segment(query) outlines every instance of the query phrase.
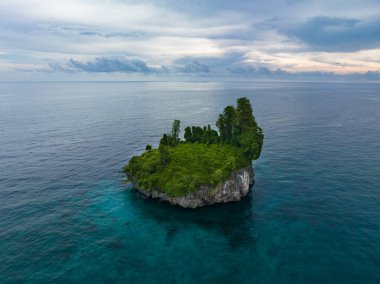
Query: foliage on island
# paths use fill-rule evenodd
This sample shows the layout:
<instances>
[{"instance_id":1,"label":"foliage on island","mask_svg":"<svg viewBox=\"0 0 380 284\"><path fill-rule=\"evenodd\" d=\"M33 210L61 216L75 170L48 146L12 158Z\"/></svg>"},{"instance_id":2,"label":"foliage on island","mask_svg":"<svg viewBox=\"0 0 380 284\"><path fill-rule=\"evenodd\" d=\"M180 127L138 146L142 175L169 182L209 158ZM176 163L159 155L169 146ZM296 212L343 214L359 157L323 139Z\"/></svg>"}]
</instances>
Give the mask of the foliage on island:
<instances>
[{"instance_id":1,"label":"foliage on island","mask_svg":"<svg viewBox=\"0 0 380 284\"><path fill-rule=\"evenodd\" d=\"M202 185L216 186L224 180L228 179L233 171L251 165L252 160L258 159L262 148L264 135L262 130L258 125L253 115L251 103L246 97L237 99L237 106L227 106L220 115L216 123L219 131L212 129L210 125L202 127L198 126L186 127L184 131L184 140L179 139L180 129L180 120L174 120L171 133L162 135L158 149L152 149L151 145L146 145L146 152L139 156L134 156L124 168L127 177L140 189L161 191L173 197L182 196L194 191Z\"/></svg>"}]
</instances>

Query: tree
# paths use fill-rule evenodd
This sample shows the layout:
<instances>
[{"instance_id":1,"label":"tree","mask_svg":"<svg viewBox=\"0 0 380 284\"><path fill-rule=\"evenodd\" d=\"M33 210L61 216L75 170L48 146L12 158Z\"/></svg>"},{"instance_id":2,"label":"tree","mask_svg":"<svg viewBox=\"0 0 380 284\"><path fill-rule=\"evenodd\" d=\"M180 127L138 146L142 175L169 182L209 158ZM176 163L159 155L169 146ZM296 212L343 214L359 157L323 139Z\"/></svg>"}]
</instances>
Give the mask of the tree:
<instances>
[{"instance_id":1,"label":"tree","mask_svg":"<svg viewBox=\"0 0 380 284\"><path fill-rule=\"evenodd\" d=\"M264 137L264 135L263 131L261 127L257 127L258 143L258 153L256 158L254 159L258 159L260 157L262 149Z\"/></svg>"},{"instance_id":2,"label":"tree","mask_svg":"<svg viewBox=\"0 0 380 284\"><path fill-rule=\"evenodd\" d=\"M184 137L187 143L188 142L194 142L193 137L193 135L191 127L186 127L184 131L185 131L184 136Z\"/></svg>"},{"instance_id":3,"label":"tree","mask_svg":"<svg viewBox=\"0 0 380 284\"><path fill-rule=\"evenodd\" d=\"M254 160L258 158L260 155L263 143L264 136L262 130L258 125L253 114L253 110L250 102L248 98L242 97L237 100L237 106L236 110L237 114L237 122L236 129L234 134L237 139L237 143L244 149L245 155L249 158Z\"/></svg>"},{"instance_id":4,"label":"tree","mask_svg":"<svg viewBox=\"0 0 380 284\"><path fill-rule=\"evenodd\" d=\"M159 146L169 146L170 144L170 135L164 134L163 135L163 136L160 141Z\"/></svg>"},{"instance_id":5,"label":"tree","mask_svg":"<svg viewBox=\"0 0 380 284\"><path fill-rule=\"evenodd\" d=\"M213 129L212 129L210 125L208 125L203 127L203 128L198 126L186 127L185 130L184 139L185 137L186 142L194 143L194 142L206 144L211 144L218 143L219 141L219 136L217 131Z\"/></svg>"},{"instance_id":6,"label":"tree","mask_svg":"<svg viewBox=\"0 0 380 284\"><path fill-rule=\"evenodd\" d=\"M227 106L224 110L223 114L224 118L226 138L226 142L229 143L231 143L233 139L233 132L234 126L236 123L236 111L234 107L232 106Z\"/></svg>"},{"instance_id":7,"label":"tree","mask_svg":"<svg viewBox=\"0 0 380 284\"><path fill-rule=\"evenodd\" d=\"M146 144L146 151L151 151L152 150L152 146L148 144L147 146Z\"/></svg>"},{"instance_id":8,"label":"tree","mask_svg":"<svg viewBox=\"0 0 380 284\"><path fill-rule=\"evenodd\" d=\"M233 131L236 120L236 111L234 107L232 106L227 106L224 110L222 114L220 114L216 124L219 129L220 134L221 138L221 141L225 143L231 143L233 139Z\"/></svg>"},{"instance_id":9,"label":"tree","mask_svg":"<svg viewBox=\"0 0 380 284\"><path fill-rule=\"evenodd\" d=\"M172 141L176 144L174 145L178 144L179 140L180 126L180 120L174 120L172 127L171 135L174 141Z\"/></svg>"},{"instance_id":10,"label":"tree","mask_svg":"<svg viewBox=\"0 0 380 284\"><path fill-rule=\"evenodd\" d=\"M243 149L245 156L251 160L255 160L259 158L261 152L262 142L262 138L260 138L258 134L253 131L247 131L240 135L239 140L240 145Z\"/></svg>"},{"instance_id":11,"label":"tree","mask_svg":"<svg viewBox=\"0 0 380 284\"><path fill-rule=\"evenodd\" d=\"M219 141L219 136L217 131L213 129L212 129L210 125L208 125L206 129L204 134L205 138L205 143L207 144L211 144L218 143Z\"/></svg>"},{"instance_id":12,"label":"tree","mask_svg":"<svg viewBox=\"0 0 380 284\"><path fill-rule=\"evenodd\" d=\"M220 142L243 148L246 156L251 159L257 159L260 155L264 136L261 128L257 124L253 112L251 104L248 98L244 97L237 99L237 107L232 106L227 106L224 110L222 114L220 114L216 124L219 129L220 137Z\"/></svg>"},{"instance_id":13,"label":"tree","mask_svg":"<svg viewBox=\"0 0 380 284\"><path fill-rule=\"evenodd\" d=\"M180 126L180 121L178 120L174 120L172 127L171 134L163 134L163 136L160 141L160 145L169 146L175 146L179 143L180 139L179 140Z\"/></svg>"},{"instance_id":14,"label":"tree","mask_svg":"<svg viewBox=\"0 0 380 284\"><path fill-rule=\"evenodd\" d=\"M256 128L257 124L254 117L252 107L250 102L248 98L244 97L237 99L237 106L236 110L237 118L237 123L238 127L242 130L240 131L243 132L249 129Z\"/></svg>"},{"instance_id":15,"label":"tree","mask_svg":"<svg viewBox=\"0 0 380 284\"><path fill-rule=\"evenodd\" d=\"M201 143L202 143L203 135L204 131L203 131L202 127L198 126L192 126L192 130L193 138L194 142Z\"/></svg>"},{"instance_id":16,"label":"tree","mask_svg":"<svg viewBox=\"0 0 380 284\"><path fill-rule=\"evenodd\" d=\"M219 131L221 142L224 142L226 139L226 132L225 119L223 114L220 114L218 119L216 123L216 125L219 129Z\"/></svg>"}]
</instances>

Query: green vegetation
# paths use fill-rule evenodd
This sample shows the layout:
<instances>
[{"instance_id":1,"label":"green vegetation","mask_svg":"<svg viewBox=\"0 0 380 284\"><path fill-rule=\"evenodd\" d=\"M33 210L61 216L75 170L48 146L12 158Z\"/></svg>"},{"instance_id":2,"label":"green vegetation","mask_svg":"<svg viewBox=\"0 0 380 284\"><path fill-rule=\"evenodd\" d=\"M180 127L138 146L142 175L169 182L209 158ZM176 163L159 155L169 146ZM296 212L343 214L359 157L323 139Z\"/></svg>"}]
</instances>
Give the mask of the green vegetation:
<instances>
[{"instance_id":1,"label":"green vegetation","mask_svg":"<svg viewBox=\"0 0 380 284\"><path fill-rule=\"evenodd\" d=\"M228 179L234 170L249 166L252 160L259 158L264 138L263 132L256 122L252 112L252 106L246 97L237 99L237 106L227 106L217 120L216 124L219 129L219 133L208 125L203 127L195 126L185 128L184 141L180 141L180 120L174 120L170 134L164 134L160 141L158 149L153 149L150 145L146 145L146 152L139 156L134 156L124 168L126 176L142 190L156 190L174 197L183 196L198 189L202 185L209 185L214 188L224 180Z\"/></svg>"},{"instance_id":2,"label":"green vegetation","mask_svg":"<svg viewBox=\"0 0 380 284\"><path fill-rule=\"evenodd\" d=\"M263 143L263 139L264 137L262 129L258 126L252 113L252 107L249 100L244 97L237 100L237 107L231 106L227 106L224 110L222 114L220 114L216 124L219 129L221 143L230 144L237 147L242 148L247 158L254 160L258 159L260 155Z\"/></svg>"},{"instance_id":3,"label":"green vegetation","mask_svg":"<svg viewBox=\"0 0 380 284\"><path fill-rule=\"evenodd\" d=\"M140 156L133 157L125 169L128 174L137 184L138 188L147 190L152 189L163 191L171 196L180 196L192 192L202 185L210 185L215 186L224 179L227 179L233 170L249 165L249 161L245 159L240 149L229 145L217 144L213 144L209 145L197 143L192 144L186 143L181 143L174 147L165 147L165 159L162 158L162 153L160 149L154 149L145 153Z\"/></svg>"}]
</instances>

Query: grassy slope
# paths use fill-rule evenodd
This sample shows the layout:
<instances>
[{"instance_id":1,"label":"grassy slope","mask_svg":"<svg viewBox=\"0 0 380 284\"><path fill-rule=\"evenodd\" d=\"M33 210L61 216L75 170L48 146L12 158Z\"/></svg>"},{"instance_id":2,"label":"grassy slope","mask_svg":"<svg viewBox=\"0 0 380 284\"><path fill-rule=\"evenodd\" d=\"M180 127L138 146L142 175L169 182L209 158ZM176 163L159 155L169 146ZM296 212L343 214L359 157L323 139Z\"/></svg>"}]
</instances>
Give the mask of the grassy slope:
<instances>
[{"instance_id":1,"label":"grassy slope","mask_svg":"<svg viewBox=\"0 0 380 284\"><path fill-rule=\"evenodd\" d=\"M250 165L251 162L244 158L240 149L229 145L221 144L210 144L212 145L200 144L181 143L175 147L168 147L170 157L169 161L165 166L161 163L159 151L156 149L146 152L140 156L132 158L127 166L125 166L125 171L129 177L134 177L138 187L141 189L153 189L162 191L171 196L182 196L194 191L201 185L208 185L215 186L229 177L232 171Z\"/></svg>"}]
</instances>

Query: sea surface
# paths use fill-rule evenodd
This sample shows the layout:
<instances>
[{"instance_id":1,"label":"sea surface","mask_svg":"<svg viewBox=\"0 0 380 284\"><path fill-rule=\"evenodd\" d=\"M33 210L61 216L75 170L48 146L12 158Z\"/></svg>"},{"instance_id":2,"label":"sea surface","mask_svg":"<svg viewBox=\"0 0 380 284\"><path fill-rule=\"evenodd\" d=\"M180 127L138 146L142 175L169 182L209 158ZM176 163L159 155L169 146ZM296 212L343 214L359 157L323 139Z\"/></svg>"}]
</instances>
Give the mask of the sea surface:
<instances>
[{"instance_id":1,"label":"sea surface","mask_svg":"<svg viewBox=\"0 0 380 284\"><path fill-rule=\"evenodd\" d=\"M240 82L61 82L4 83L0 84L0 283L293 283L380 283L380 84L354 83ZM156 147L162 134L170 130L173 119L180 119L182 126L215 124L218 115L226 105L234 104L237 98L247 96L253 104L255 117L266 133L261 159L254 162L256 177L251 193L240 202L193 210L180 208L142 198L125 183L121 168L132 156L142 153L147 143Z\"/></svg>"}]
</instances>

